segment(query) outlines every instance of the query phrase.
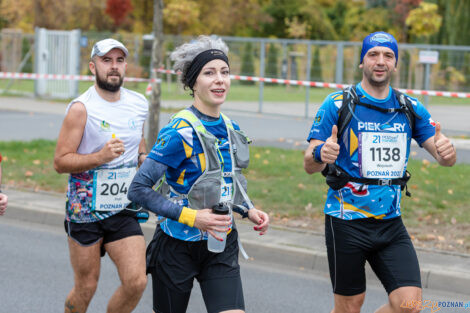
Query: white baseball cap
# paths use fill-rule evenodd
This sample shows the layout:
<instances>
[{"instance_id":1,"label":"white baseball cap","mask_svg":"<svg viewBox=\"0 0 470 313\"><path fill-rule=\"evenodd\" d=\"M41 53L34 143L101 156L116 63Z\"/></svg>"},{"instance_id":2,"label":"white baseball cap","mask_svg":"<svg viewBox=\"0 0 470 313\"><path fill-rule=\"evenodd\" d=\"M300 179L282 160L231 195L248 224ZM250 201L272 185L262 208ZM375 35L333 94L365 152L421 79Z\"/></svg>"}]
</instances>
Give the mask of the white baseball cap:
<instances>
[{"instance_id":1,"label":"white baseball cap","mask_svg":"<svg viewBox=\"0 0 470 313\"><path fill-rule=\"evenodd\" d=\"M96 55L101 57L102 56L103 56L113 49L117 48L123 51L126 57L128 56L128 51L126 47L120 42L114 39L109 38L97 42L93 47L91 54L91 58L92 58Z\"/></svg>"}]
</instances>

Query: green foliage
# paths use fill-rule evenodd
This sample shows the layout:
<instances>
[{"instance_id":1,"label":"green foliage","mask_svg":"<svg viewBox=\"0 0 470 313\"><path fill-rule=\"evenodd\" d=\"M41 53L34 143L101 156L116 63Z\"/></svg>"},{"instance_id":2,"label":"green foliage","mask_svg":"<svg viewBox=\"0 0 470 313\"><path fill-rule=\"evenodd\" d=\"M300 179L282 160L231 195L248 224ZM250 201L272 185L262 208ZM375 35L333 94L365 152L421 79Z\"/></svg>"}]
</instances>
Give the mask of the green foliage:
<instances>
[{"instance_id":1,"label":"green foliage","mask_svg":"<svg viewBox=\"0 0 470 313\"><path fill-rule=\"evenodd\" d=\"M470 45L470 32L468 31L470 28L470 1L466 0L437 0L438 10L443 19L442 27L440 29L439 35L432 41L439 44L456 45Z\"/></svg>"},{"instance_id":2,"label":"green foliage","mask_svg":"<svg viewBox=\"0 0 470 313\"><path fill-rule=\"evenodd\" d=\"M253 76L255 72L254 67L254 55L253 46L251 42L247 42L245 46L244 52L242 58L241 73L239 74L243 75L248 76ZM250 85L254 84L254 82L248 81L241 81L240 83L244 85Z\"/></svg>"},{"instance_id":3,"label":"green foliage","mask_svg":"<svg viewBox=\"0 0 470 313\"><path fill-rule=\"evenodd\" d=\"M319 47L315 47L313 52L313 56L311 68L310 73L310 80L313 81L322 81L322 68L320 58L320 49Z\"/></svg>"},{"instance_id":4,"label":"green foliage","mask_svg":"<svg viewBox=\"0 0 470 313\"><path fill-rule=\"evenodd\" d=\"M442 17L437 13L438 7L436 4L422 2L418 8L411 10L407 19L406 20L406 25L410 27L409 31L411 35L418 37L422 36L425 37L429 37L434 34L438 32L440 27L442 23Z\"/></svg>"},{"instance_id":5,"label":"green foliage","mask_svg":"<svg viewBox=\"0 0 470 313\"><path fill-rule=\"evenodd\" d=\"M266 77L276 78L279 77L278 64L279 51L278 47L274 44L270 43L268 47L266 70L265 71L266 73Z\"/></svg>"},{"instance_id":6,"label":"green foliage","mask_svg":"<svg viewBox=\"0 0 470 313\"><path fill-rule=\"evenodd\" d=\"M390 31L390 17L389 10L382 8L375 8L367 9L363 6L352 6L345 15L345 21L343 31L343 35L350 40L362 41L364 37L373 32L378 31L376 30Z\"/></svg>"},{"instance_id":7,"label":"green foliage","mask_svg":"<svg viewBox=\"0 0 470 313\"><path fill-rule=\"evenodd\" d=\"M165 6L163 10L164 24L164 29L168 32L174 34L190 34L192 28L199 27L200 19L200 5L198 2L190 0L172 0L170 1L165 1Z\"/></svg>"}]
</instances>

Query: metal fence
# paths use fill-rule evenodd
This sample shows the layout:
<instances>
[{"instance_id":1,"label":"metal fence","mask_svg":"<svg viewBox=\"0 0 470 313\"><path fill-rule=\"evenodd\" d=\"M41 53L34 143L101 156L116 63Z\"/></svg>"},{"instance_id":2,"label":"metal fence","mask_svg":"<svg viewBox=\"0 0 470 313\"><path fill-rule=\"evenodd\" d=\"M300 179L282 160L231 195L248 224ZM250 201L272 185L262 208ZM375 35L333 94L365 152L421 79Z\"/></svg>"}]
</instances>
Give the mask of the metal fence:
<instances>
[{"instance_id":1,"label":"metal fence","mask_svg":"<svg viewBox=\"0 0 470 313\"><path fill-rule=\"evenodd\" d=\"M361 42L349 42L236 37L223 37L230 49L231 74L242 75L335 83L351 84L360 80L362 74L359 65ZM393 87L407 89L423 89L470 92L470 46L451 46L408 44L400 44L397 72L392 81ZM98 40L108 37L112 37L122 41L128 48L129 52L127 77L149 77L152 40L152 35L119 34L83 32L80 42L80 74L89 74L88 63L92 46ZM34 63L36 57L32 51L29 62L24 60L28 52L26 45L34 46L34 35L24 33L21 39L16 39L16 54L20 49L22 58L16 58L14 65L10 60L8 67L4 66L5 62L1 62L0 71L24 70L28 62ZM164 67L172 67L167 54L177 46L193 38L189 37L169 35L165 37L164 49L166 57ZM419 63L418 55L420 50L434 50L439 52L439 62L429 67L429 76L425 71L425 65ZM4 44L10 38L3 30L0 36L0 59L14 59L11 55L11 42ZM265 96L264 90L266 83L258 81L252 88L259 88L258 99L251 100L258 103L258 111L262 113ZM291 88L290 92L305 93L306 115L310 99L310 88L295 86L287 87L277 86L281 88ZM175 80L168 77L163 83ZM429 87L424 88L428 77ZM29 70L34 69L30 65Z\"/></svg>"}]
</instances>

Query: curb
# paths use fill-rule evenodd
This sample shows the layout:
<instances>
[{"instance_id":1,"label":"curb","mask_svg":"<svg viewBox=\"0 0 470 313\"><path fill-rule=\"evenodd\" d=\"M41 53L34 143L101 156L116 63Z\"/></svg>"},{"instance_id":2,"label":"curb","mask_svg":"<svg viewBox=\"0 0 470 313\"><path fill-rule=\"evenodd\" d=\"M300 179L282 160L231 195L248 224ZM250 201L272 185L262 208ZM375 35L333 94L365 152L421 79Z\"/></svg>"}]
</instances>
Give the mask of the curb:
<instances>
[{"instance_id":1,"label":"curb","mask_svg":"<svg viewBox=\"0 0 470 313\"><path fill-rule=\"evenodd\" d=\"M255 260L268 265L271 264L278 265L296 270L314 272L326 277L328 277L329 270L327 256L325 251L318 251L289 246L283 246L267 243L260 243L253 240L245 239L241 239L245 249L249 255L251 261ZM423 289L439 290L448 292L461 294L465 292L470 284L470 274L457 271L447 270L442 267L434 266L422 263L421 273L422 285ZM35 208L14 204L10 204L8 210L8 215L2 218L11 219L51 226L62 227L64 219L64 214L56 212L58 211L42 208ZM366 264L366 278L368 282L380 283L378 279L368 264ZM147 240L153 238L154 226L147 224L143 224L142 229ZM417 249L418 257L421 252Z\"/></svg>"}]
</instances>

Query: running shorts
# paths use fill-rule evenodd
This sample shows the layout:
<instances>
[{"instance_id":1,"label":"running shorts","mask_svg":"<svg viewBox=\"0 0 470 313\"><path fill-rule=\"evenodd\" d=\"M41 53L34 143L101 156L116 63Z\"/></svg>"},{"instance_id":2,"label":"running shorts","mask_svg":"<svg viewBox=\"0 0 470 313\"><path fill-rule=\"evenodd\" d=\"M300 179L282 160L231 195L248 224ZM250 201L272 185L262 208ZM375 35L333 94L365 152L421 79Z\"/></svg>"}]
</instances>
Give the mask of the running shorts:
<instances>
[{"instance_id":1,"label":"running shorts","mask_svg":"<svg viewBox=\"0 0 470 313\"><path fill-rule=\"evenodd\" d=\"M207 240L193 242L176 239L165 234L158 225L154 237L147 249L147 272L152 274L153 296L153 310L158 313L185 313L193 286L194 277L199 282L206 307L208 313L214 313L234 309L244 310L244 299L238 259L238 234L235 227L227 237L226 247L223 253L212 253L207 250Z\"/></svg>"},{"instance_id":2,"label":"running shorts","mask_svg":"<svg viewBox=\"0 0 470 313\"><path fill-rule=\"evenodd\" d=\"M421 287L420 269L416 253L407 231L400 217L384 220L369 218L350 220L344 220L327 215L325 215L325 236L331 281L334 293L339 295L350 296L362 293L366 291L365 262L367 261L385 288L388 294L399 287L410 286Z\"/></svg>"}]
</instances>

